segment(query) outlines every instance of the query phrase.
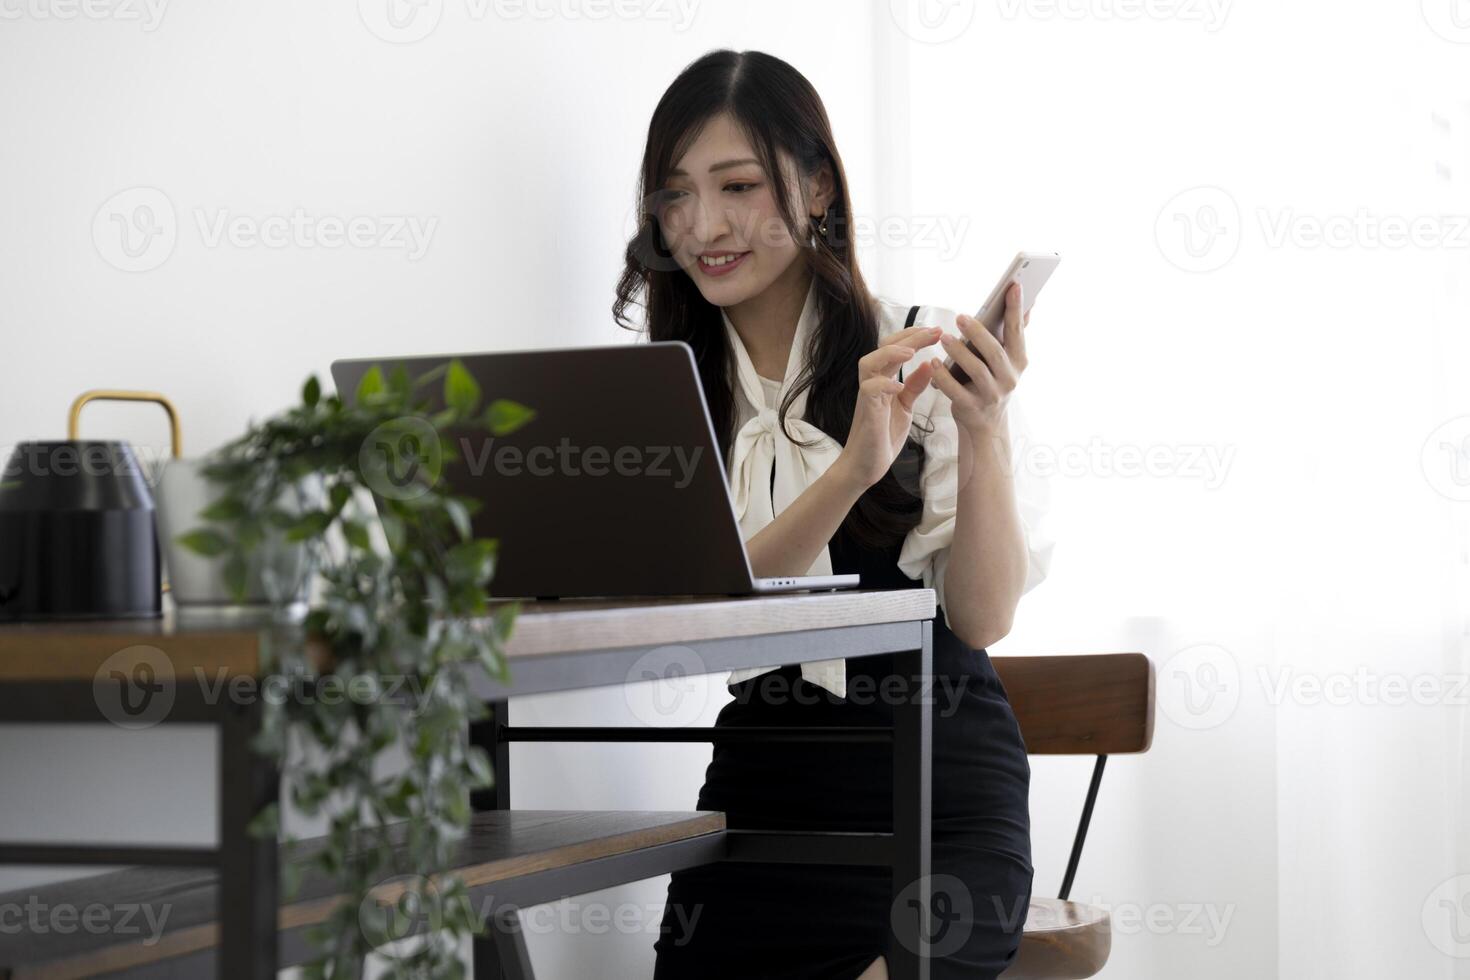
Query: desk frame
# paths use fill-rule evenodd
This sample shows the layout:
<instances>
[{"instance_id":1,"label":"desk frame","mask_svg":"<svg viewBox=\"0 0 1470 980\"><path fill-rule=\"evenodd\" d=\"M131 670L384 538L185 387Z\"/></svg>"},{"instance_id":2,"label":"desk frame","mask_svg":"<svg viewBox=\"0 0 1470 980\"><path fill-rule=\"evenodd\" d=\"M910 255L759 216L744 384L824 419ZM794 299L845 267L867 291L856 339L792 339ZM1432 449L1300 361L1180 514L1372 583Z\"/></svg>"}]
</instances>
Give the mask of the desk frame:
<instances>
[{"instance_id":1,"label":"desk frame","mask_svg":"<svg viewBox=\"0 0 1470 980\"><path fill-rule=\"evenodd\" d=\"M659 648L667 659L660 663L645 647L614 648L561 655L544 655L515 662L511 687L478 691L488 702L492 716L472 727L471 739L490 756L496 777L496 787L473 795L474 809L511 809L509 747L512 741L598 741L653 742L719 740L723 735L714 728L603 727L516 727L508 724L508 697L568 689L567 680L575 675L583 688L625 683L632 665L641 661L655 670L683 662L691 650L712 674L742 667L894 654L894 676L916 679L923 693L900 698L894 706L893 729L847 728L760 730L727 736L762 741L804 740L845 741L891 740L893 744L893 831L890 835L837 832L783 833L727 829L724 860L888 866L892 869L894 936L886 959L892 980L928 980L930 973L925 939L932 934L930 876L932 813L932 619L761 635ZM490 935L474 944L474 980L534 980L527 950L513 911L504 908L489 924Z\"/></svg>"},{"instance_id":2,"label":"desk frame","mask_svg":"<svg viewBox=\"0 0 1470 980\"><path fill-rule=\"evenodd\" d=\"M893 980L929 980L929 965L923 939L929 932L932 772L932 617L670 642L511 656L509 685L482 674L474 679L474 693L492 706L491 721L476 726L471 737L489 750L498 782L490 797L476 796L477 808L510 808L508 744L518 733L505 727L507 699L517 696L624 684L634 663L657 667L656 656L683 657L693 650L706 672L895 653L895 675L919 680L923 694L899 699L890 736L894 746L893 834L808 833L800 834L727 833L719 839L679 844L679 867L730 859L891 866L895 901L904 898L887 959ZM211 866L220 872L220 944L216 949L216 975L224 980L269 980L304 953L292 936L283 946L277 931L278 874L276 841L251 837L246 829L260 809L278 799L279 773L249 745L260 724L259 704L209 703L204 690L180 680L164 724L209 724L217 728L219 831L215 847L47 845L0 840L0 864L156 865ZM92 676L0 680L0 717L7 722L108 723L94 697ZM530 964L512 907L491 917L491 939L476 943L475 979L531 980ZM542 882L503 892L523 907L616 884L607 868L566 868ZM544 729L545 737L567 739L585 734L625 740L712 740L714 729L633 728L592 732ZM873 738L873 729L766 732L770 738ZM621 867L621 881L632 881L667 871L667 854L655 861ZM148 643L169 626L141 624L107 636L114 640ZM107 625L90 630L80 624L63 628L96 646ZM7 647L34 641L30 630L5 638ZM68 642L39 628L50 643ZM759 597L715 602L768 601ZM234 626L236 637L250 627ZM168 975L168 966L149 975Z\"/></svg>"}]
</instances>

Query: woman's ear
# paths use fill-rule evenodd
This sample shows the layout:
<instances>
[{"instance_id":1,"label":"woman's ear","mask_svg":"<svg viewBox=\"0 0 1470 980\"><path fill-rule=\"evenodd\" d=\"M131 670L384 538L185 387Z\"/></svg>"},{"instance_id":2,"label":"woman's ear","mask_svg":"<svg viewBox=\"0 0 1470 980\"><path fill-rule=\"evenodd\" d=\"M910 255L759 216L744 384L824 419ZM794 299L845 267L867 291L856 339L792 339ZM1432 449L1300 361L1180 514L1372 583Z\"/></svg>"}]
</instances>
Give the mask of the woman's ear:
<instances>
[{"instance_id":1,"label":"woman's ear","mask_svg":"<svg viewBox=\"0 0 1470 980\"><path fill-rule=\"evenodd\" d=\"M807 197L811 217L819 218L825 215L835 198L835 179L830 164L824 161L815 173L807 179Z\"/></svg>"}]
</instances>

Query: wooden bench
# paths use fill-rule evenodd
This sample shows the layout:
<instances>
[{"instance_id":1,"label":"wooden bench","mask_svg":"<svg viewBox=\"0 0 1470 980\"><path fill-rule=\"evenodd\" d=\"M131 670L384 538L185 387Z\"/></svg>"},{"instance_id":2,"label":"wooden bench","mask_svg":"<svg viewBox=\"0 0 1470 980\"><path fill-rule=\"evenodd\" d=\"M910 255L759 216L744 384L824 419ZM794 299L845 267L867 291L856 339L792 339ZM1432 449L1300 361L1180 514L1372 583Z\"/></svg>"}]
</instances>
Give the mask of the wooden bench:
<instances>
[{"instance_id":1,"label":"wooden bench","mask_svg":"<svg viewBox=\"0 0 1470 980\"><path fill-rule=\"evenodd\" d=\"M68 980L105 975L115 977L205 977L214 975L218 937L216 872L210 869L135 867L0 895L0 909L38 910L48 921L55 910L63 910L62 928L0 930L0 977L4 980ZM522 908L719 860L725 853L725 816L719 812L584 811L511 810L478 812L452 864L468 886L473 907L488 920L501 908ZM326 920L343 899L320 881L307 877L295 899L280 906L281 967L302 963L310 955L304 930ZM373 899L388 907L400 897L408 884L402 877L388 879L373 892ZM91 932L82 926L88 908L106 909L112 930ZM515 953L514 944L505 944L507 956ZM150 927L162 920L156 936Z\"/></svg>"},{"instance_id":2,"label":"wooden bench","mask_svg":"<svg viewBox=\"0 0 1470 980\"><path fill-rule=\"evenodd\" d=\"M1156 678L1151 661L1141 652L1069 656L997 657L992 659L1016 714L1029 755L1095 755L1096 762L1061 888L1056 899L1032 897L1017 958L1003 976L1005 980L1078 980L1096 975L1106 963L1111 949L1111 926L1107 911L1068 900L1090 822L1108 755L1146 752L1152 743Z\"/></svg>"}]
</instances>

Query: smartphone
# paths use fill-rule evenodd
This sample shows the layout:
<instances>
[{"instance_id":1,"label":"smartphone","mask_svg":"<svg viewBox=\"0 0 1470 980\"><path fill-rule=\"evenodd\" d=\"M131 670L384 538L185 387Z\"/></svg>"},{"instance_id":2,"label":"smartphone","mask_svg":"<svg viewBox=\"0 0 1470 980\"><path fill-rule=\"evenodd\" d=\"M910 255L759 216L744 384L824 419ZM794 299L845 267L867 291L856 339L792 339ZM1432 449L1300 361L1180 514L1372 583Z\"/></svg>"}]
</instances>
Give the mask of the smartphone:
<instances>
[{"instance_id":1,"label":"smartphone","mask_svg":"<svg viewBox=\"0 0 1470 980\"><path fill-rule=\"evenodd\" d=\"M1020 252L1014 258L975 317L997 340L1004 341L1005 294L1011 282L1019 282L1022 288L1023 302L1022 317L1029 311L1038 294L1060 262L1060 254L1055 252ZM953 362L952 357L946 357L944 365L959 382L969 382L969 376ZM973 343L967 342L969 349L979 355Z\"/></svg>"}]
</instances>

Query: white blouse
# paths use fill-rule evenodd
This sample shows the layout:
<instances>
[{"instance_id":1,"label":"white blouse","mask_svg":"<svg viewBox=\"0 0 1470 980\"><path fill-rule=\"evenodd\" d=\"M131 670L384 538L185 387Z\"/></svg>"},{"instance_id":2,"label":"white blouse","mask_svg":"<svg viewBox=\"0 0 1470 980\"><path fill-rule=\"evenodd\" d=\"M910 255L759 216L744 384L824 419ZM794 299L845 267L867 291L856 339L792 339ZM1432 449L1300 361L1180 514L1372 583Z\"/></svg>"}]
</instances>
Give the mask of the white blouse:
<instances>
[{"instance_id":1,"label":"white blouse","mask_svg":"<svg viewBox=\"0 0 1470 980\"><path fill-rule=\"evenodd\" d=\"M806 339L816 326L815 293L810 289L798 322L784 376L779 381L758 375L739 335L723 312L722 318L736 362L734 393L736 431L726 463L732 500L744 540L748 541L828 469L841 452L841 444L805 420L806 391L794 401L787 417L787 435L778 428L778 407L801 372ZM950 399L930 384L915 402L914 422L930 421L932 432L914 431L925 447L926 457L920 480L923 502L920 520L902 543L898 563L900 570L936 591L939 606L948 613L943 583L956 521L958 486L958 428L952 416ZM1029 563L1023 592L1035 587L1048 572L1053 544L1041 526L1050 500L1047 482L1024 465L1020 450L1028 444L1025 424L1014 392L1008 406L1009 431L1015 456L1013 472L1018 509L1025 536ZM844 658L801 663L803 679L846 698L846 666ZM879 335L880 339L903 328L910 307L879 298ZM915 325L939 326L960 337L954 310L921 306ZM805 575L828 575L833 571L825 545ZM777 668L773 666L732 670L726 684L734 684ZM937 343L917 352L911 364L945 353ZM801 447L791 437L814 445Z\"/></svg>"}]
</instances>

